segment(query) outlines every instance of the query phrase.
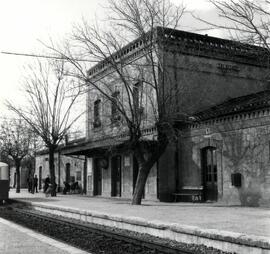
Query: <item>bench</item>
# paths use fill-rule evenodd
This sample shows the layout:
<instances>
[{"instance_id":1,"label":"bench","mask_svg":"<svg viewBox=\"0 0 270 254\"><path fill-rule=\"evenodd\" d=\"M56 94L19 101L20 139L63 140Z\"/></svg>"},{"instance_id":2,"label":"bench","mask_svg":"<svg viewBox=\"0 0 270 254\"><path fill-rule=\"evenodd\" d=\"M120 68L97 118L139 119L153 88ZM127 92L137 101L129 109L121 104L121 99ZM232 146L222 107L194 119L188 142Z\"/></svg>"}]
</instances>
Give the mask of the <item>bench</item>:
<instances>
[{"instance_id":1,"label":"bench","mask_svg":"<svg viewBox=\"0 0 270 254\"><path fill-rule=\"evenodd\" d=\"M202 199L201 197L201 193L175 193L171 194L174 196L174 202L177 202L177 197L186 196L188 196L192 198L192 202L199 201L203 200Z\"/></svg>"}]
</instances>

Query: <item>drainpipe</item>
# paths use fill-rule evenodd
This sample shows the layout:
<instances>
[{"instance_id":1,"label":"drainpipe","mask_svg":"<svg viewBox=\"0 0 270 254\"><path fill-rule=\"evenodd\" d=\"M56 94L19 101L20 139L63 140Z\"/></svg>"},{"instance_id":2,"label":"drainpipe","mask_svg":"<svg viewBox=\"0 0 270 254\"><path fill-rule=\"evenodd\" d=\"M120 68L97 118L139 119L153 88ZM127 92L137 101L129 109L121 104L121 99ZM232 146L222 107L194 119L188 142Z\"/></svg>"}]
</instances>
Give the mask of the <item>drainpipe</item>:
<instances>
[{"instance_id":1,"label":"drainpipe","mask_svg":"<svg viewBox=\"0 0 270 254\"><path fill-rule=\"evenodd\" d=\"M60 158L61 158L60 154L60 150L59 148L58 155L58 191L59 193L61 189L60 186Z\"/></svg>"},{"instance_id":2,"label":"drainpipe","mask_svg":"<svg viewBox=\"0 0 270 254\"><path fill-rule=\"evenodd\" d=\"M176 168L175 175L175 191L178 192L179 190L179 141L177 140L178 141L174 143L176 143L175 146L176 146L175 149L176 147L175 152L175 170Z\"/></svg>"}]
</instances>

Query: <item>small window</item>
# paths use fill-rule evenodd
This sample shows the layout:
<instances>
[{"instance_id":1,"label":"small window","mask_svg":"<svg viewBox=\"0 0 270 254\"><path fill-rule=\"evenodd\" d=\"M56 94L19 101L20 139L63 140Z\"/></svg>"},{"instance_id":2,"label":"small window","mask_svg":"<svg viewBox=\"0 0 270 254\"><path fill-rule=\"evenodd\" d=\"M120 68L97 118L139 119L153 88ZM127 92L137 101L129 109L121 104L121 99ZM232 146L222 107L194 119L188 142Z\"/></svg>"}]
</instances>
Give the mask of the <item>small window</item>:
<instances>
[{"instance_id":1,"label":"small window","mask_svg":"<svg viewBox=\"0 0 270 254\"><path fill-rule=\"evenodd\" d=\"M101 100L99 99L95 101L94 104L94 128L100 127L101 125L100 115L101 107Z\"/></svg>"}]
</instances>

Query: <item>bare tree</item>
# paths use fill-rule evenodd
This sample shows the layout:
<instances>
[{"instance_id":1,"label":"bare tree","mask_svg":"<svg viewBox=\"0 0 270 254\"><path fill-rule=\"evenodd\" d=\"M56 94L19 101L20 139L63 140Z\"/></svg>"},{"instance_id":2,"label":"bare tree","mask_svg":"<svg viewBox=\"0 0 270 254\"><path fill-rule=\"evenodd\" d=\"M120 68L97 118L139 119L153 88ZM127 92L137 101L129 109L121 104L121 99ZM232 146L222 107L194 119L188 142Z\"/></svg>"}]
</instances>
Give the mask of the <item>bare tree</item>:
<instances>
[{"instance_id":1,"label":"bare tree","mask_svg":"<svg viewBox=\"0 0 270 254\"><path fill-rule=\"evenodd\" d=\"M30 155L33 149L34 141L34 134L25 121L21 119L17 120L18 119L12 119L14 120L5 121L1 124L0 131L0 144L1 154L5 155L12 159L15 165L16 171L16 192L19 193L20 191L20 170L21 164L23 159Z\"/></svg>"},{"instance_id":2,"label":"bare tree","mask_svg":"<svg viewBox=\"0 0 270 254\"><path fill-rule=\"evenodd\" d=\"M80 110L78 113L71 112L74 107L81 93L81 90L75 80L65 75L66 71L64 61L55 61L53 62L37 62L37 66L30 66L30 73L25 79L25 96L29 102L23 107L14 106L14 103L6 102L9 108L28 123L36 135L42 139L49 152L49 163L51 182L53 186L52 196L56 195L55 169L54 160L54 154L59 144L64 138L74 122L85 112Z\"/></svg>"},{"instance_id":3,"label":"bare tree","mask_svg":"<svg viewBox=\"0 0 270 254\"><path fill-rule=\"evenodd\" d=\"M225 0L227 1L221 0L219 1L209 0L216 8L220 17L225 21L219 24L214 24L209 21L205 21L213 27L228 30L232 38L238 41L247 43L258 46L263 47L269 51L269 45L270 31L269 27L270 23L270 1L266 0L252 0L254 1L246 0Z\"/></svg>"},{"instance_id":4,"label":"bare tree","mask_svg":"<svg viewBox=\"0 0 270 254\"><path fill-rule=\"evenodd\" d=\"M129 139L124 143L134 154L138 162L139 170L133 198L132 204L141 204L145 184L150 171L153 166L164 152L169 142L175 139L175 131L173 127L174 119L176 113L175 102L177 91L167 84L173 82L165 66L164 54L167 41L165 34L168 27L173 29L179 26L180 20L186 9L182 6L176 6L167 0L109 0L109 18L104 25L105 29L101 29L96 25L91 25L84 20L81 25L76 26L73 33L73 41L68 43L64 51L56 49L55 44L48 47L72 64L74 72L69 74L75 76L84 81L89 89L89 102L93 103L97 94L107 106L111 104L111 112L106 105L103 114L103 119L108 116L102 126L117 126L122 129L122 133L126 133ZM104 69L104 75L95 75L91 72L96 68L89 69L89 62L97 62L97 68ZM152 140L148 140L143 130L152 126L157 130ZM139 55L132 58L127 55L134 47L140 50ZM98 115L93 116L93 125L97 126L101 125ZM113 135L107 132L108 136ZM75 60L80 59L85 61Z\"/></svg>"}]
</instances>

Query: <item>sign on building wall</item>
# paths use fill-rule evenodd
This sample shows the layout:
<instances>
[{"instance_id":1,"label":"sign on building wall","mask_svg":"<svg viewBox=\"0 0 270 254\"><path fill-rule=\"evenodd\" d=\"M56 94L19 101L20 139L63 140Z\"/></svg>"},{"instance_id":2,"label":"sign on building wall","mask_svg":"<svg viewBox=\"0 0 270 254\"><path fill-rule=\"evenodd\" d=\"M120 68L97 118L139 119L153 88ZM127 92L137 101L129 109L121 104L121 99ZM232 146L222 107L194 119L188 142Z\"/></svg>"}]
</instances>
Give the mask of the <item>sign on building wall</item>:
<instances>
[{"instance_id":1,"label":"sign on building wall","mask_svg":"<svg viewBox=\"0 0 270 254\"><path fill-rule=\"evenodd\" d=\"M127 155L125 156L124 157L124 166L126 167L130 166L131 162L130 164L130 157L131 156Z\"/></svg>"}]
</instances>

